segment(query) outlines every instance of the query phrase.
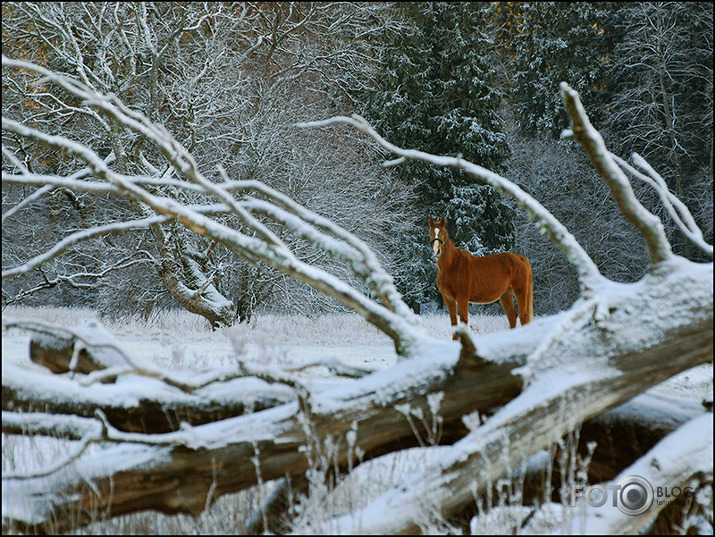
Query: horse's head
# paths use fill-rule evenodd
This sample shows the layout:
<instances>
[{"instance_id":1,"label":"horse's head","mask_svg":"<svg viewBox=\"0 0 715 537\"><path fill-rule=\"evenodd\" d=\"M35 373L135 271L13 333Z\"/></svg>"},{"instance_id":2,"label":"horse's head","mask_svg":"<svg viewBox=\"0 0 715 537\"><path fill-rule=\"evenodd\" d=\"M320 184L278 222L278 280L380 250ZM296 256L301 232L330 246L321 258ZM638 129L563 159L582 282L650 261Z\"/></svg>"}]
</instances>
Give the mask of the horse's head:
<instances>
[{"instance_id":1,"label":"horse's head","mask_svg":"<svg viewBox=\"0 0 715 537\"><path fill-rule=\"evenodd\" d=\"M432 247L434 260L439 260L444 251L445 245L448 239L448 236L445 225L446 223L444 218L437 220L430 218L429 222L430 244Z\"/></svg>"}]
</instances>

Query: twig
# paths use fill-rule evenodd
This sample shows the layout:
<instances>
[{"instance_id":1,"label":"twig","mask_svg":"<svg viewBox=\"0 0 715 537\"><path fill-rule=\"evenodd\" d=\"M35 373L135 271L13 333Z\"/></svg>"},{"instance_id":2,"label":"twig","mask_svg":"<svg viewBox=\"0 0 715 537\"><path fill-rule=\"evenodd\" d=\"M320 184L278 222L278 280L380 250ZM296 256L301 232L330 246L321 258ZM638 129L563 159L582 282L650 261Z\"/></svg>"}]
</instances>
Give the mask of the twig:
<instances>
[{"instance_id":1,"label":"twig","mask_svg":"<svg viewBox=\"0 0 715 537\"><path fill-rule=\"evenodd\" d=\"M168 221L171 218L167 216L154 216L148 218L124 222L109 224L81 231L68 236L57 243L54 247L40 255L34 257L22 265L2 272L2 279L13 277L27 273L60 255L69 248L76 244L89 239L103 236L112 233L123 232L123 231L146 228L152 225Z\"/></svg>"},{"instance_id":2,"label":"twig","mask_svg":"<svg viewBox=\"0 0 715 537\"><path fill-rule=\"evenodd\" d=\"M106 437L106 430L100 422L94 421L99 426L99 431L88 431L81 440L79 446L74 452L64 459L54 464L40 470L26 473L10 473L3 472L2 479L5 480L16 479L23 480L46 476L55 472L70 464L79 458L88 448L92 444L100 441ZM3 421L5 417L5 412L3 412Z\"/></svg>"},{"instance_id":3,"label":"twig","mask_svg":"<svg viewBox=\"0 0 715 537\"><path fill-rule=\"evenodd\" d=\"M323 366L336 375L351 378L361 378L375 372L374 370L352 366L343 362L335 357L329 358L321 358L304 364L284 366L283 369L289 372L295 372L302 371L309 368Z\"/></svg>"},{"instance_id":4,"label":"twig","mask_svg":"<svg viewBox=\"0 0 715 537\"><path fill-rule=\"evenodd\" d=\"M29 436L38 435L49 436L76 440L80 440L92 432L100 425L96 419L71 415L60 415L41 412L18 412L2 410L2 432L6 434L20 434Z\"/></svg>"},{"instance_id":5,"label":"twig","mask_svg":"<svg viewBox=\"0 0 715 537\"><path fill-rule=\"evenodd\" d=\"M239 361L239 368L245 376L252 376L270 383L278 383L286 385L292 388L295 392L298 399L299 407L307 416L311 416L311 393L303 383L296 377L273 371L263 370L247 366L244 361Z\"/></svg>"}]
</instances>

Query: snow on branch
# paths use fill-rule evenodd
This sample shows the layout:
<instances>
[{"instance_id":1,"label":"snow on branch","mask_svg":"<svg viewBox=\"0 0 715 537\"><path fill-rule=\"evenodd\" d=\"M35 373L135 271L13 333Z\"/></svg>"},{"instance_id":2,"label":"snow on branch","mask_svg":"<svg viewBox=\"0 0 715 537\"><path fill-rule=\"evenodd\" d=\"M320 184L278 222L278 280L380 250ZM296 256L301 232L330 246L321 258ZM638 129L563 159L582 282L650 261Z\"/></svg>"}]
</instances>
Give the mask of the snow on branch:
<instances>
[{"instance_id":1,"label":"snow on branch","mask_svg":"<svg viewBox=\"0 0 715 537\"><path fill-rule=\"evenodd\" d=\"M317 215L306 210L294 203L284 205L288 208L287 212L272 203L247 197L241 204L251 211L261 213L283 224L297 235L306 239L337 257L349 262L354 273L362 278L366 285L378 295L386 306L412 323L416 322L415 316L402 299L394 284L391 276L384 270L372 251L359 239L338 226Z\"/></svg>"},{"instance_id":2,"label":"snow on branch","mask_svg":"<svg viewBox=\"0 0 715 537\"><path fill-rule=\"evenodd\" d=\"M638 230L645 239L651 264L656 265L672 258L671 247L666 237L663 225L659 218L648 211L642 206L635 196L630 183L624 173L614 161L607 150L601 134L591 125L577 93L564 82L561 82L561 91L565 106L572 123L572 128L563 132L562 137L572 137L582 144L595 168L607 183L613 195L615 201L620 211Z\"/></svg>"},{"instance_id":3,"label":"snow on branch","mask_svg":"<svg viewBox=\"0 0 715 537\"><path fill-rule=\"evenodd\" d=\"M24 264L2 272L2 279L13 277L30 272L57 257L73 246L81 242L109 234L148 228L153 225L163 223L170 220L171 216L155 216L146 218L103 225L77 232L64 238L47 251L32 258ZM198 213L221 213L229 211L224 205L210 205L206 206L190 207Z\"/></svg>"},{"instance_id":4,"label":"snow on branch","mask_svg":"<svg viewBox=\"0 0 715 537\"><path fill-rule=\"evenodd\" d=\"M384 139L359 115L354 114L350 117L338 116L320 121L298 123L297 126L302 128L321 127L336 123L346 123L369 135L384 149L399 156L399 158L385 163L386 166L394 166L410 160L417 160L431 164L459 169L478 180L515 199L517 203L537 225L539 231L551 240L577 268L580 284L583 290L591 290L606 279L599 272L594 262L566 227L537 201L512 182L489 170L458 157L437 156L426 152L399 148Z\"/></svg>"},{"instance_id":5,"label":"snow on branch","mask_svg":"<svg viewBox=\"0 0 715 537\"><path fill-rule=\"evenodd\" d=\"M682 233L711 258L713 257L713 247L704 240L702 230L698 227L686 205L668 189L667 185L663 179L650 165L646 160L636 153L631 154L635 164L644 170L648 175L642 173L635 169L622 159L613 154L608 154L623 168L634 176L652 187L658 194L664 206Z\"/></svg>"},{"instance_id":6,"label":"snow on branch","mask_svg":"<svg viewBox=\"0 0 715 537\"><path fill-rule=\"evenodd\" d=\"M18 161L14 155L2 144L2 152L21 173L17 175L9 174L2 170L2 182L22 184L32 184L43 185L42 187L2 214L2 222L32 202L59 187L68 187L74 190L86 191L98 193L120 192L114 186L97 183L86 182L80 180L91 175L91 171L87 168L78 171L66 178L61 178L54 176L32 174L25 165ZM105 164L111 164L116 160L112 151L105 159Z\"/></svg>"},{"instance_id":7,"label":"snow on branch","mask_svg":"<svg viewBox=\"0 0 715 537\"><path fill-rule=\"evenodd\" d=\"M50 475L66 467L80 458L87 450L90 445L105 439L105 430L99 422L95 422L94 427L86 426L86 432L80 439L79 445L74 448L72 453L58 461L41 469L26 473L3 472L3 480L19 480L19 481L42 477ZM14 425L23 425L18 424L19 417L10 417L4 410L2 414L3 424L3 432L5 432L5 423L6 417ZM33 422L37 422L38 416L33 416Z\"/></svg>"},{"instance_id":8,"label":"snow on branch","mask_svg":"<svg viewBox=\"0 0 715 537\"><path fill-rule=\"evenodd\" d=\"M3 367L3 410L13 413L28 413L37 408L53 415L60 423L61 431L68 432L63 421L67 415L92 419L96 409L102 409L114 426L124 431L148 431L162 433L174 430L180 419L195 425L242 415L251 411L256 412L295 400L295 392L284 384L271 384L253 377L244 376L223 382L212 383L188 393L152 377L125 374L122 383L86 385L91 374L77 380L58 375L50 376L20 368L7 363ZM42 430L38 425L25 425L34 431L27 434L54 434L51 424L45 423ZM184 377L196 376L196 372L184 371ZM12 424L3 420L3 431ZM157 412L156 407L162 408L163 412Z\"/></svg>"},{"instance_id":9,"label":"snow on branch","mask_svg":"<svg viewBox=\"0 0 715 537\"><path fill-rule=\"evenodd\" d=\"M81 417L73 415L59 415L42 412L15 412L2 410L2 433L7 434L40 435L79 440L90 434L99 433L100 424L96 419Z\"/></svg>"},{"instance_id":10,"label":"snow on branch","mask_svg":"<svg viewBox=\"0 0 715 537\"><path fill-rule=\"evenodd\" d=\"M25 297L30 296L39 291L52 288L61 283L67 283L69 286L80 289L94 288L98 285L96 282L111 272L124 269L138 264L155 263L155 259L150 253L145 250L139 250L96 272L77 272L67 275L57 275L51 279L49 278L41 267L36 267L42 276L43 281L33 287L21 291L11 297L4 298L6 306L20 301Z\"/></svg>"},{"instance_id":11,"label":"snow on branch","mask_svg":"<svg viewBox=\"0 0 715 537\"><path fill-rule=\"evenodd\" d=\"M104 225L74 233L66 237L54 245L51 249L44 253L34 257L22 265L7 270L2 272L2 279L13 277L27 273L60 255L71 247L83 241L113 233L121 232L129 230L143 229L155 224L166 222L170 218L167 216L156 216L148 218L135 220Z\"/></svg>"},{"instance_id":12,"label":"snow on branch","mask_svg":"<svg viewBox=\"0 0 715 537\"><path fill-rule=\"evenodd\" d=\"M255 181L229 181L225 174L223 183L212 183L201 174L193 158L162 126L154 124L143 115L130 109L114 96L103 96L82 83L27 62L11 60L3 56L3 66L25 69L40 74L43 82L49 80L82 100L85 106L96 108L118 124L140 135L156 146L169 163L186 181L171 180L164 175L160 178L132 177L116 172L89 147L61 136L51 135L4 117L2 121L3 129L78 158L84 162L93 176L108 183L102 186L76 178L44 178L26 174L21 168L20 175L3 174L3 181L36 185L42 187L49 184L73 189L102 191L130 198L143 204L157 214L140 221L117 223L81 232L66 238L49 251L23 265L4 272L2 277L9 277L24 273L58 255L68 247L88 238L115 231L156 225L170 219L175 220L196 233L214 240L252 261L261 261L335 298L389 335L394 341L399 354L404 356L415 339L414 327L418 324L417 318L404 303L392 280L366 245L345 230L305 209L286 197ZM260 209L293 233L345 260L353 271L377 296L383 305L377 303L355 288L327 272L298 259L293 251L270 229L251 214L257 207L258 200L237 200L232 193L236 190L252 190L266 197ZM163 184L202 191L219 199L221 210L233 213L254 233L250 235L236 230L205 216L205 210L179 203L176 198L149 193L145 186Z\"/></svg>"}]
</instances>

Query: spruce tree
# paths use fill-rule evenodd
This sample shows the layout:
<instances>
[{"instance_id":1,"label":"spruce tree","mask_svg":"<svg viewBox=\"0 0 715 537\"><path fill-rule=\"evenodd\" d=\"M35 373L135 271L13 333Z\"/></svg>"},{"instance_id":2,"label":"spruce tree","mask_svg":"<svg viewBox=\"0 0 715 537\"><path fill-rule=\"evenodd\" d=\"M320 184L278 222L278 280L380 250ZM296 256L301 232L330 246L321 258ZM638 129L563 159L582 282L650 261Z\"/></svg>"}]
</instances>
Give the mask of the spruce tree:
<instances>
[{"instance_id":1,"label":"spruce tree","mask_svg":"<svg viewBox=\"0 0 715 537\"><path fill-rule=\"evenodd\" d=\"M528 136L547 135L557 137L569 124L560 94L559 85L564 80L579 93L592 122L598 127L607 112L608 96L605 92L610 74L610 56L615 36L612 22L618 8L615 2L511 2L495 3L493 23L499 28L497 35L497 50L504 69L504 83L509 89L509 99L516 127L520 133Z\"/></svg>"},{"instance_id":2,"label":"spruce tree","mask_svg":"<svg viewBox=\"0 0 715 537\"><path fill-rule=\"evenodd\" d=\"M378 92L371 96L363 113L384 137L397 145L443 155L462 155L465 159L499 172L509 152L498 113L501 101L493 57L493 39L488 24L489 6L484 4L435 2L397 4L409 29L391 38ZM479 255L510 249L513 244L513 211L501 203L499 195L490 187L481 185L461 172L410 162L398 169L401 179L415 185L417 196L415 211L415 233L405 239L405 261L413 268L409 282L403 282L403 291L409 295L417 289L423 296L441 300L434 287L436 269L428 243L427 222L429 217L446 217L450 234L456 245Z\"/></svg>"}]
</instances>

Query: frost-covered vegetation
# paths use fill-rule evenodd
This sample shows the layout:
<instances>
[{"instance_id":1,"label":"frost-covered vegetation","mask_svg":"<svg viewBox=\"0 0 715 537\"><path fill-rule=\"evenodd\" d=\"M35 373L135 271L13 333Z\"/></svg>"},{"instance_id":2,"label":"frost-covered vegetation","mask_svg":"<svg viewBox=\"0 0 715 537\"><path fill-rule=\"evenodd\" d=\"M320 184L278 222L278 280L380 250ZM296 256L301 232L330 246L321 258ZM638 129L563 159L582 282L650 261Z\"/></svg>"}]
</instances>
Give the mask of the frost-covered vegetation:
<instances>
[{"instance_id":1,"label":"frost-covered vegetation","mask_svg":"<svg viewBox=\"0 0 715 537\"><path fill-rule=\"evenodd\" d=\"M99 92L110 93L165 127L190 150L203 174L216 181L220 165L232 179L258 179L359 235L374 248L411 308L440 302L426 239L426 220L445 216L456 245L480 255L508 249L533 260L536 314L552 314L569 306L578 295L577 276L509 200L457 171L411 161L388 170L379 166L363 139L314 130L307 137L294 124L337 114L361 113L391 143L437 154L456 155L503 174L539 199L583 243L604 275L618 281L636 281L646 270L643 244L609 199L605 187L576 146L557 137L567 124L557 85L564 80L581 93L592 120L617 155L639 152L663 175L670 189L686 202L709 243L712 239L712 5L705 3L650 2L508 3L344 3L206 4L140 3L77 4L8 2L3 5L3 53L13 59L33 61L87 83ZM3 281L3 304L93 306L106 317L151 316L155 310L182 307L225 325L248 320L256 309L313 313L335 310L336 303L267 267L254 266L225 248L166 224L88 240L21 277ZM62 189L40 192L20 208L12 209L25 192L3 183L3 271L52 246L56 230L75 231L143 215L135 204ZM75 100L50 96L28 78L17 78L3 70L3 116L14 118L31 117L35 124L91 144L124 173L163 174L168 170L152 168L153 150L96 115L78 114ZM20 157L37 173L73 173L72 163L40 150ZM663 221L676 253L701 259L668 218ZM298 255L350 277L326 255L303 244ZM647 185L636 182L634 188L649 210L663 214L657 197ZM184 292L207 285L204 304Z\"/></svg>"}]
</instances>

